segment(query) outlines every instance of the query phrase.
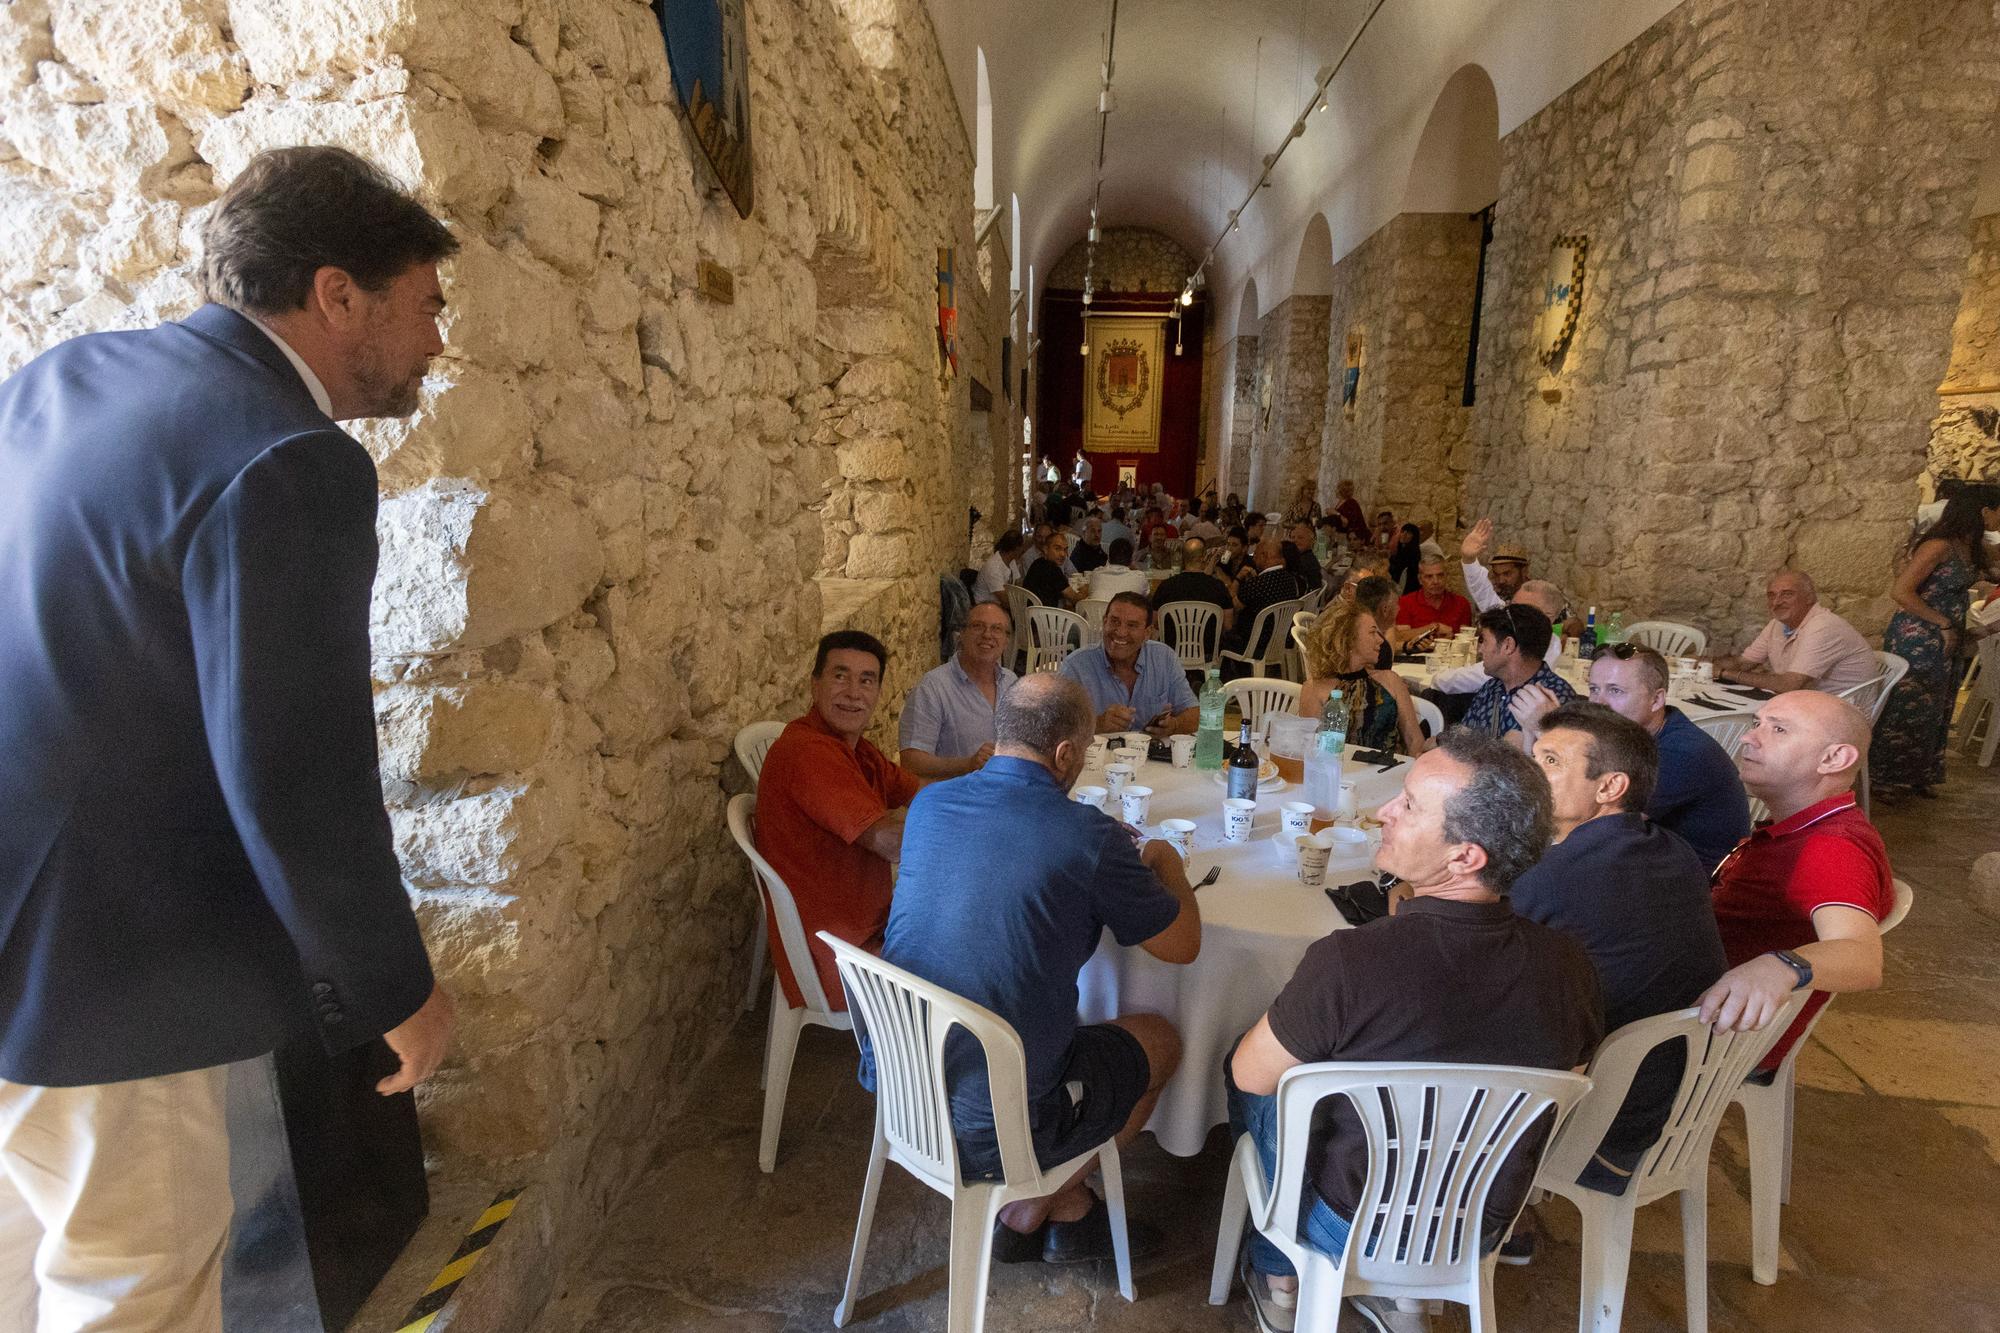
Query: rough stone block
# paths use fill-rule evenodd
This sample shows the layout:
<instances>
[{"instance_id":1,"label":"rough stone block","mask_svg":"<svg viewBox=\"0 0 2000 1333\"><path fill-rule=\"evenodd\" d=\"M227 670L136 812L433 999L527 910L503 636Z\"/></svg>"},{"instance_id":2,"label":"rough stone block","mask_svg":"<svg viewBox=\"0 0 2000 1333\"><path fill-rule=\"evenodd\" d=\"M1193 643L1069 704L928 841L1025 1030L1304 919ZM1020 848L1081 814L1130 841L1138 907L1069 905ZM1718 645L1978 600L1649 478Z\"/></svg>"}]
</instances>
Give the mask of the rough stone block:
<instances>
[{"instance_id":1,"label":"rough stone block","mask_svg":"<svg viewBox=\"0 0 2000 1333\"><path fill-rule=\"evenodd\" d=\"M420 411L411 417L354 422L349 430L374 456L381 484L388 491L401 491L439 477L486 483L520 468L528 457L532 429L528 406L514 384L463 362L437 362L424 384Z\"/></svg>"},{"instance_id":2,"label":"rough stone block","mask_svg":"<svg viewBox=\"0 0 2000 1333\"><path fill-rule=\"evenodd\" d=\"M462 777L519 773L532 767L543 757L556 723L556 704L543 690L488 681L447 688L398 686L379 692L375 701L383 778L432 785Z\"/></svg>"},{"instance_id":3,"label":"rough stone block","mask_svg":"<svg viewBox=\"0 0 2000 1333\"><path fill-rule=\"evenodd\" d=\"M463 237L463 249L446 264L446 290L450 302L442 322L447 343L456 353L495 370L555 366L573 357L581 336L577 325L574 299L550 270L470 235Z\"/></svg>"},{"instance_id":4,"label":"rough stone block","mask_svg":"<svg viewBox=\"0 0 2000 1333\"><path fill-rule=\"evenodd\" d=\"M211 14L214 6L195 0L63 0L52 13L54 43L65 59L114 96L155 100L179 112L225 112L241 106L250 80L246 60L227 42Z\"/></svg>"},{"instance_id":5,"label":"rough stone block","mask_svg":"<svg viewBox=\"0 0 2000 1333\"><path fill-rule=\"evenodd\" d=\"M434 799L418 805L390 809L398 856L407 882L420 888L503 887L543 863L574 818L573 795L548 782L513 782L450 799Z\"/></svg>"},{"instance_id":6,"label":"rough stone block","mask_svg":"<svg viewBox=\"0 0 2000 1333\"><path fill-rule=\"evenodd\" d=\"M534 254L563 272L578 277L587 276L596 265L599 228L599 206L555 181L530 170L516 180L505 214L505 225Z\"/></svg>"},{"instance_id":7,"label":"rough stone block","mask_svg":"<svg viewBox=\"0 0 2000 1333\"><path fill-rule=\"evenodd\" d=\"M71 189L87 193L158 194L174 171L195 159L194 145L182 123L154 105L125 101L88 105L58 103L39 87L16 94L0 105L0 137L11 141L23 160L50 173Z\"/></svg>"}]
</instances>

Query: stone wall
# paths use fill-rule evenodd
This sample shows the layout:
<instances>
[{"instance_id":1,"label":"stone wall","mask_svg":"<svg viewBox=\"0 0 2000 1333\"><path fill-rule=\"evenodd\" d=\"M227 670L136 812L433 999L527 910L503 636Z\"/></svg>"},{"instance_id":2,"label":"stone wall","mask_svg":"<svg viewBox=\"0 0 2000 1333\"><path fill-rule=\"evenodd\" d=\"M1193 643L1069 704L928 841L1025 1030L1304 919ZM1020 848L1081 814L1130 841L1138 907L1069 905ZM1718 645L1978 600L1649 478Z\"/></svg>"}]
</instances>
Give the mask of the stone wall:
<instances>
[{"instance_id":1,"label":"stone wall","mask_svg":"<svg viewBox=\"0 0 2000 1333\"><path fill-rule=\"evenodd\" d=\"M1967 227L2000 75L1990 7L1979 3L1844 5L1832 1L1690 0L1503 140L1502 183L1489 262L1467 514L1488 513L1579 601L1690 621L1731 642L1763 619L1762 574L1790 562L1813 573L1830 603L1870 632L1884 620L1892 554L1907 527L1965 268ZM1552 237L1575 230L1590 234L1591 261L1575 343L1553 377L1535 360L1532 338Z\"/></svg>"},{"instance_id":2,"label":"stone wall","mask_svg":"<svg viewBox=\"0 0 2000 1333\"><path fill-rule=\"evenodd\" d=\"M1217 475L1223 479L1218 486L1219 498L1226 499L1229 494L1248 497L1253 446L1259 415L1259 387L1261 383L1260 338L1254 334L1244 334L1232 340L1228 367L1230 399L1226 421L1228 427L1217 444L1221 452Z\"/></svg>"},{"instance_id":3,"label":"stone wall","mask_svg":"<svg viewBox=\"0 0 2000 1333\"><path fill-rule=\"evenodd\" d=\"M1280 512L1289 504L1303 481L1319 476L1319 455L1327 394L1328 297L1294 295L1272 309L1262 320L1259 332L1259 369L1245 502L1263 512Z\"/></svg>"},{"instance_id":4,"label":"stone wall","mask_svg":"<svg viewBox=\"0 0 2000 1333\"><path fill-rule=\"evenodd\" d=\"M933 265L940 244L972 254L971 152L920 0L815 0L748 7L758 211L743 221L714 185L675 109L659 28L639 0L231 0L121 0L15 0L0 10L0 374L66 335L183 315L199 302L192 279L201 209L255 151L288 143L337 142L380 162L451 220L465 248L447 270L446 344L415 418L356 429L378 461L383 492L374 626L384 777L404 873L462 1024L453 1059L422 1095L426 1141L440 1170L543 1186L523 1227L544 1245L573 1244L656 1146L651 1132L734 1017L753 920L749 880L722 822L729 737L745 722L800 711L812 642L825 623L860 623L886 635L893 654L883 716L936 654L936 578L964 561L971 378L995 385L1004 297L971 303L957 380L938 374ZM695 293L702 259L735 273L733 305Z\"/></svg>"},{"instance_id":5,"label":"stone wall","mask_svg":"<svg viewBox=\"0 0 2000 1333\"><path fill-rule=\"evenodd\" d=\"M1457 526L1459 492L1467 456L1472 412L1463 405L1465 359L1478 266L1480 223L1464 214L1401 214L1335 265L1327 331L1327 397L1318 474L1320 495L1333 496L1338 480L1351 478L1368 513L1387 507L1405 521L1431 521L1447 535ZM1353 404L1343 404L1343 376L1350 362L1350 340L1357 347L1361 372Z\"/></svg>"},{"instance_id":6,"label":"stone wall","mask_svg":"<svg viewBox=\"0 0 2000 1333\"><path fill-rule=\"evenodd\" d=\"M1940 479L2000 481L2000 214L1989 214L1972 221L1970 250L1947 371L1939 390L1939 416L1933 421L1924 479L1927 499Z\"/></svg>"},{"instance_id":7,"label":"stone wall","mask_svg":"<svg viewBox=\"0 0 2000 1333\"><path fill-rule=\"evenodd\" d=\"M1160 232L1138 227L1102 227L1092 275L1096 289L1120 292L1178 292L1191 272L1195 262L1183 247ZM1083 239L1072 244L1050 271L1043 289L1082 289L1088 246Z\"/></svg>"}]
</instances>

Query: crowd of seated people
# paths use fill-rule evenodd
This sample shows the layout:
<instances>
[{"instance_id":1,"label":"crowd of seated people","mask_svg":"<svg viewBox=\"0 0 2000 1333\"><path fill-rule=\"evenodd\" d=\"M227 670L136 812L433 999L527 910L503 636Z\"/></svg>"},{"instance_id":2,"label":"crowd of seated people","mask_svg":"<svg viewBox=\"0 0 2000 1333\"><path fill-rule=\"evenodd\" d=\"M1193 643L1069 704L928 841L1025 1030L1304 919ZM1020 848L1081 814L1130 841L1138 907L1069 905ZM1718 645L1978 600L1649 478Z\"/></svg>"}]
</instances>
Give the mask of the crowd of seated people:
<instances>
[{"instance_id":1,"label":"crowd of seated people","mask_svg":"<svg viewBox=\"0 0 2000 1333\"><path fill-rule=\"evenodd\" d=\"M1285 1069L1323 1061L1436 1061L1578 1069L1610 1030L1691 1006L1721 1030L1765 1029L1796 989L1817 994L1752 1077L1767 1079L1825 996L1882 983L1881 925L1894 906L1887 852L1853 795L1870 750L1870 718L1826 688L1839 660L1793 646L1801 633L1844 641L1799 577L1771 581L1773 621L1740 670L1784 688L1761 705L1735 759L1669 702L1670 664L1646 645L1614 645L1590 663L1588 701L1549 667L1565 599L1504 546L1481 565L1492 531L1482 523L1462 546L1469 598L1443 588L1444 563L1420 555L1416 590L1401 594L1377 561L1356 561L1303 641L1307 677L1297 711L1317 717L1339 688L1350 742L1412 755L1400 795L1383 807L1378 870L1394 881L1387 918L1320 939L1222 1068L1235 1132L1252 1135L1270 1171L1276 1146L1273 1094ZM1142 729L1158 737L1195 731L1200 711L1174 650L1156 635L1156 610L1174 600L1210 603L1226 636L1298 586L1275 526L1251 546L1175 540L1176 573L1151 592L1123 587L1107 596L1100 643L1068 654L1059 671L1017 679L1004 661L1014 628L1003 598L974 605L952 658L923 675L904 701L897 764L867 740L888 663L881 643L854 630L827 635L815 656L809 710L774 743L759 780L758 845L793 890L808 935L824 928L1001 1014L1023 1038L1033 1142L1045 1166L1139 1132L1180 1060L1179 1034L1157 1014L1079 1023L1076 976L1104 932L1167 963L1189 963L1201 949L1201 910L1179 854L1102 810L1067 799L1094 734ZM1080 1177L1002 1212L991 1242L1001 1262L1075 1262L1109 1252L1105 1208ZM1463 723L1426 737L1407 683L1389 667L1397 629L1429 633L1476 624L1480 663L1458 687L1471 701ZM1621 1194L1661 1129L1679 1084L1683 1049L1674 1043L1649 1056L1579 1183ZM1345 1244L1366 1161L1359 1125L1343 1102L1320 1130L1307 1197L1306 1238L1331 1255ZM991 1112L977 1054L953 1046L953 1121L967 1178L998 1176ZM1481 1244L1516 1263L1533 1256L1535 1228L1522 1207L1541 1142L1521 1146L1489 1198ZM1262 1328L1290 1328L1297 1281L1283 1255L1253 1235L1243 1262ZM1354 1307L1377 1330L1427 1328L1420 1305L1360 1296ZM1068 543L1055 528L1036 537L1037 560L1059 571ZM1130 538L1118 536L1093 574L1129 564ZM841 996L830 960L816 945L813 957L830 1000ZM801 1003L781 950L773 949L788 1002ZM1096 546L1109 520L1087 512L1078 518ZM1771 821L1751 829L1750 798L1769 806ZM1134 1250L1143 1254L1159 1237L1135 1223ZM1211 572L1233 553L1236 576Z\"/></svg>"}]
</instances>

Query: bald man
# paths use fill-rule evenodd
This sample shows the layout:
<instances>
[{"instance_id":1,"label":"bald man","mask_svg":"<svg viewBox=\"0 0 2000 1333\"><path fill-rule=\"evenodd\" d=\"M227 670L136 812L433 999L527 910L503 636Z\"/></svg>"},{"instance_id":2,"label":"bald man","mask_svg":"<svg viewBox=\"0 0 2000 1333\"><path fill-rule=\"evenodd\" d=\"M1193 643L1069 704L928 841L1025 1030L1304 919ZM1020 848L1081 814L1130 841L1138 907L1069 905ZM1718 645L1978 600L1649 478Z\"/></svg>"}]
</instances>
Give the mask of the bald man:
<instances>
[{"instance_id":1,"label":"bald man","mask_svg":"<svg viewBox=\"0 0 2000 1333\"><path fill-rule=\"evenodd\" d=\"M1225 646L1237 652L1257 653L1265 647L1263 641L1252 645L1248 640L1260 612L1273 605L1298 598L1307 591L1304 581L1291 569L1285 556L1282 539L1271 531L1253 549L1254 574L1240 579L1235 590L1239 608L1234 624L1225 639ZM1290 632L1288 625L1274 627L1273 632L1281 636Z\"/></svg>"},{"instance_id":2,"label":"bald man","mask_svg":"<svg viewBox=\"0 0 2000 1333\"><path fill-rule=\"evenodd\" d=\"M1778 693L1809 689L1838 693L1875 678L1879 669L1870 645L1847 621L1818 603L1814 581L1798 570L1780 570L1767 583L1767 604L1773 617L1742 654L1715 658L1716 673L1720 679Z\"/></svg>"},{"instance_id":3,"label":"bald man","mask_svg":"<svg viewBox=\"0 0 2000 1333\"><path fill-rule=\"evenodd\" d=\"M1856 804L1852 789L1866 762L1870 728L1867 717L1843 700L1814 690L1782 694L1763 705L1737 756L1746 791L1768 804L1772 821L1755 829L1718 867L1711 880L1714 909L1730 968L1699 1000L1702 1017L1726 1031L1766 1027L1791 991L1809 988L1815 992L1793 1026L1765 1058L1759 1072L1774 1070L1829 994L1878 988L1882 978L1881 924L1893 906L1892 876L1883 841Z\"/></svg>"}]
</instances>

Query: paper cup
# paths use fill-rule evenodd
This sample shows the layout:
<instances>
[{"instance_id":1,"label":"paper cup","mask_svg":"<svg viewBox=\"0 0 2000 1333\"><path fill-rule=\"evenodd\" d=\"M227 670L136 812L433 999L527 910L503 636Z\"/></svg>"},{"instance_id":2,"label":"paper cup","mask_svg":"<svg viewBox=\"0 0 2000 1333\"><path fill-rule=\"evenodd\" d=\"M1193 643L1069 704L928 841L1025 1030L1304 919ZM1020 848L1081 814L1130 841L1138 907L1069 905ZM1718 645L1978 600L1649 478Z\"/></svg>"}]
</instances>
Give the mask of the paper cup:
<instances>
[{"instance_id":1,"label":"paper cup","mask_svg":"<svg viewBox=\"0 0 2000 1333\"><path fill-rule=\"evenodd\" d=\"M1712 662L1703 661L1698 664L1697 671L1698 680L1705 685L1714 681L1714 667Z\"/></svg>"},{"instance_id":2,"label":"paper cup","mask_svg":"<svg viewBox=\"0 0 2000 1333\"><path fill-rule=\"evenodd\" d=\"M1149 802L1154 790L1150 787L1136 784L1126 786L1120 794L1122 816L1125 823L1136 826L1142 826L1147 823Z\"/></svg>"},{"instance_id":3,"label":"paper cup","mask_svg":"<svg viewBox=\"0 0 2000 1333\"><path fill-rule=\"evenodd\" d=\"M1175 848L1184 861L1191 856L1193 841L1196 828L1194 821L1183 819L1168 819L1161 822L1160 829L1162 838Z\"/></svg>"},{"instance_id":4,"label":"paper cup","mask_svg":"<svg viewBox=\"0 0 2000 1333\"><path fill-rule=\"evenodd\" d=\"M1086 766L1093 768L1101 767L1105 763L1108 750L1106 739L1100 737L1092 741L1086 751Z\"/></svg>"},{"instance_id":5,"label":"paper cup","mask_svg":"<svg viewBox=\"0 0 2000 1333\"><path fill-rule=\"evenodd\" d=\"M1146 761L1151 738L1148 733L1141 731L1130 731L1123 734L1125 753L1129 760L1136 765Z\"/></svg>"},{"instance_id":6,"label":"paper cup","mask_svg":"<svg viewBox=\"0 0 2000 1333\"><path fill-rule=\"evenodd\" d=\"M1308 888L1319 888L1324 886L1331 853L1331 843L1324 833L1320 835L1305 835L1296 837L1294 841L1297 854L1297 870L1299 881Z\"/></svg>"},{"instance_id":7,"label":"paper cup","mask_svg":"<svg viewBox=\"0 0 2000 1333\"><path fill-rule=\"evenodd\" d=\"M1075 788L1072 794L1072 799L1079 803L1089 805L1101 810L1105 808L1109 793L1104 786L1086 785Z\"/></svg>"},{"instance_id":8,"label":"paper cup","mask_svg":"<svg viewBox=\"0 0 2000 1333\"><path fill-rule=\"evenodd\" d=\"M1223 814L1224 836L1227 841L1241 844L1249 838L1255 812L1255 800L1231 798L1223 801Z\"/></svg>"},{"instance_id":9,"label":"paper cup","mask_svg":"<svg viewBox=\"0 0 2000 1333\"><path fill-rule=\"evenodd\" d=\"M1339 784L1338 804L1336 813L1343 817L1353 817L1356 812L1355 784L1350 781L1344 781Z\"/></svg>"},{"instance_id":10,"label":"paper cup","mask_svg":"<svg viewBox=\"0 0 2000 1333\"><path fill-rule=\"evenodd\" d=\"M1110 795L1114 797L1120 796L1126 787L1134 781L1136 771L1134 766L1128 761L1121 760L1109 765L1106 770L1106 782Z\"/></svg>"},{"instance_id":11,"label":"paper cup","mask_svg":"<svg viewBox=\"0 0 2000 1333\"><path fill-rule=\"evenodd\" d=\"M1295 837L1310 834L1312 818L1315 808L1310 802L1295 802L1284 803L1281 807L1281 836Z\"/></svg>"},{"instance_id":12,"label":"paper cup","mask_svg":"<svg viewBox=\"0 0 2000 1333\"><path fill-rule=\"evenodd\" d=\"M1176 735L1170 739L1173 766L1178 769L1186 769L1191 767L1197 738L1191 735Z\"/></svg>"}]
</instances>

